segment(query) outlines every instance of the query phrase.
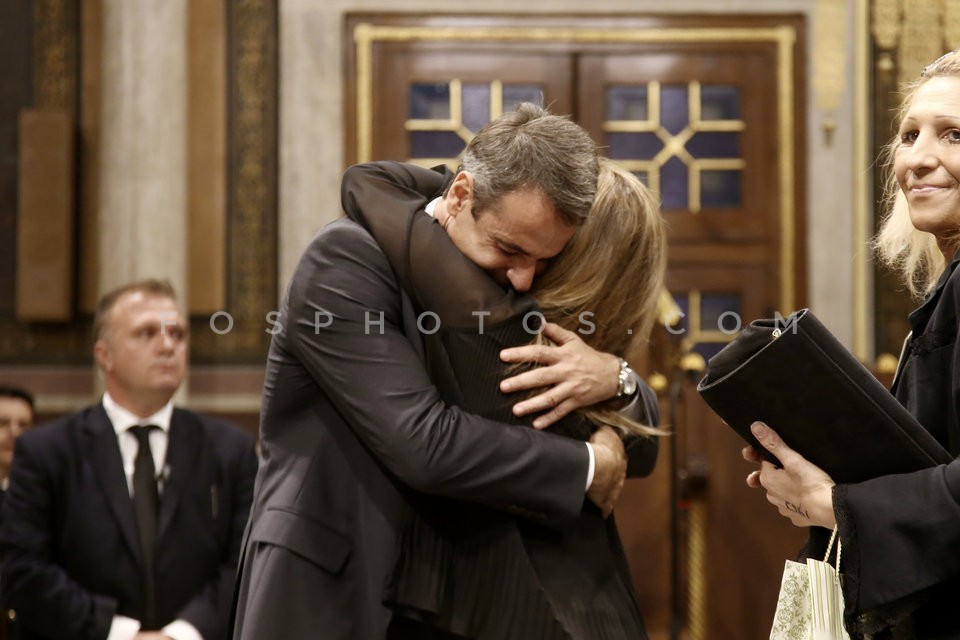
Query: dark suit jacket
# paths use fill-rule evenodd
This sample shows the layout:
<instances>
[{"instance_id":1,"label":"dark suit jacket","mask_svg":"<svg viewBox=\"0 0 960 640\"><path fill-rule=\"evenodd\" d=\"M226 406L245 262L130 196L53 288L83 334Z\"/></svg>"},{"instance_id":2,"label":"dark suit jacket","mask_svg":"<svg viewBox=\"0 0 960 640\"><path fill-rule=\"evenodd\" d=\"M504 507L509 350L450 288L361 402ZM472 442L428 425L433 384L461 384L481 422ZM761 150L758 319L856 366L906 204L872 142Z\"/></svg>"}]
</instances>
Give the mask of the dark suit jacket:
<instances>
[{"instance_id":1,"label":"dark suit jacket","mask_svg":"<svg viewBox=\"0 0 960 640\"><path fill-rule=\"evenodd\" d=\"M9 491L3 506L0 545L5 604L16 610L23 638L102 640L106 637L114 614L142 619L141 560L133 507L122 466L117 437L101 403L27 433L17 440ZM242 532L247 519L257 464L253 438L234 426L176 408L171 419L166 462L168 470L161 497L156 554L157 615L164 624L179 618L191 623L206 640L224 638Z\"/></svg>"},{"instance_id":2,"label":"dark suit jacket","mask_svg":"<svg viewBox=\"0 0 960 640\"><path fill-rule=\"evenodd\" d=\"M394 562L397 532L408 503L408 489L467 500L553 524L576 518L582 505L589 457L584 443L530 429L506 427L445 405L424 368L425 355L414 307L398 285L393 270L369 234L353 222L341 218L327 226L313 239L298 264L278 318L282 329L273 337L267 363L261 421L261 464L240 575L235 638L307 638L376 640L383 637L391 614L382 602L385 579Z\"/></svg>"}]
</instances>

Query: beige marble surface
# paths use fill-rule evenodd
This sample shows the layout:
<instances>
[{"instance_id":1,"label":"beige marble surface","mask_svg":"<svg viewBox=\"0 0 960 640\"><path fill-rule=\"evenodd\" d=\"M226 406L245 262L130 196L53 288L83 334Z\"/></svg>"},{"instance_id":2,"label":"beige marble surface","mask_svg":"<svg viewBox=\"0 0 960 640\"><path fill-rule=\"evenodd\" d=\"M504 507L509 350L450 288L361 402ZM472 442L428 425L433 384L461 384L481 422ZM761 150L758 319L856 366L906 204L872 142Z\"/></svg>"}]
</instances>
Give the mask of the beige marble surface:
<instances>
[{"instance_id":1,"label":"beige marble surface","mask_svg":"<svg viewBox=\"0 0 960 640\"><path fill-rule=\"evenodd\" d=\"M182 300L186 300L186 153L186 84L185 80L186 0L103 0L101 159L100 184L100 250L99 291L103 292L130 280L149 277L169 278Z\"/></svg>"}]
</instances>

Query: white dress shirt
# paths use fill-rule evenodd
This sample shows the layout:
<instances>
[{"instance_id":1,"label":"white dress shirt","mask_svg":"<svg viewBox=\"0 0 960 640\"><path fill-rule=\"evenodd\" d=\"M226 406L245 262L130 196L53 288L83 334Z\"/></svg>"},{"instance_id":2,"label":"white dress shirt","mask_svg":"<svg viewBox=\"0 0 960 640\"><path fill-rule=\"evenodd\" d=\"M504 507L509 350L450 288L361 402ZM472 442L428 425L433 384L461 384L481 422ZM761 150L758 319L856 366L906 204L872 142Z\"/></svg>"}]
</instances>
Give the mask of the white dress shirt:
<instances>
[{"instance_id":1,"label":"white dress shirt","mask_svg":"<svg viewBox=\"0 0 960 640\"><path fill-rule=\"evenodd\" d=\"M159 492L163 492L163 481L167 474L165 462L171 418L174 409L172 400L154 414L146 418L140 418L116 403L109 393L105 392L102 400L104 409L116 433L129 494L133 496L133 478L135 461L139 447L138 439L129 429L134 426L143 425L153 425L160 428L150 430L148 437L157 475ZM140 621L125 616L115 615L112 621L107 640L133 640L140 630ZM161 629L161 633L175 640L204 640L196 628L185 620L177 619Z\"/></svg>"}]
</instances>

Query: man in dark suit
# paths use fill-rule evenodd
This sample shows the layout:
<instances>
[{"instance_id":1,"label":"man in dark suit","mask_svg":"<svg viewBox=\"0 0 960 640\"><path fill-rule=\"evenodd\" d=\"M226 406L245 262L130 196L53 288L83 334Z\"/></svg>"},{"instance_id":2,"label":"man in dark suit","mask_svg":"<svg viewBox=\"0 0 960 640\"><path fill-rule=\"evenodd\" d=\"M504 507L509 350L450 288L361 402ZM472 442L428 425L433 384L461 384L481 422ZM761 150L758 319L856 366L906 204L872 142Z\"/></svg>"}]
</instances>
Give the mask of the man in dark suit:
<instances>
[{"instance_id":1,"label":"man in dark suit","mask_svg":"<svg viewBox=\"0 0 960 640\"><path fill-rule=\"evenodd\" d=\"M13 458L15 444L19 436L31 428L35 420L35 408L33 395L22 388L8 385L0 385L0 514L6 495ZM5 606L0 597L0 640L19 638L16 623L16 613Z\"/></svg>"},{"instance_id":2,"label":"man in dark suit","mask_svg":"<svg viewBox=\"0 0 960 640\"><path fill-rule=\"evenodd\" d=\"M326 640L381 640L387 636L391 612L383 605L384 585L395 559L396 535L415 491L476 502L550 526L576 519L586 495L609 511L622 483L626 465L622 443L595 442L591 445L532 429L508 427L444 405L423 364L431 356L421 337L431 329L431 319L419 317L376 242L356 223L341 219L325 227L305 250L283 302L268 358L260 429L262 461L241 563L234 639L319 638ZM469 145L460 171L437 204L435 215L460 250L509 289L527 291L534 277L565 245L590 208L596 186L597 162L594 144L580 127L529 104L483 128ZM563 351L575 354L565 368L571 379L570 392L550 391L551 404L571 408L611 397L616 392L620 366L615 356L593 352L581 342Z\"/></svg>"},{"instance_id":3,"label":"man in dark suit","mask_svg":"<svg viewBox=\"0 0 960 640\"><path fill-rule=\"evenodd\" d=\"M173 406L172 397L186 375L187 331L169 282L150 280L129 284L102 297L96 313L94 353L106 387L102 402L24 434L18 441L0 532L4 600L17 612L22 638L109 640L149 639L210 640L224 638L242 534L248 515L257 464L253 438L238 428Z\"/></svg>"},{"instance_id":4,"label":"man in dark suit","mask_svg":"<svg viewBox=\"0 0 960 640\"><path fill-rule=\"evenodd\" d=\"M9 483L9 477L13 459L14 447L16 440L33 425L35 418L34 400L32 394L18 387L7 385L0 385L0 508L3 503Z\"/></svg>"}]
</instances>

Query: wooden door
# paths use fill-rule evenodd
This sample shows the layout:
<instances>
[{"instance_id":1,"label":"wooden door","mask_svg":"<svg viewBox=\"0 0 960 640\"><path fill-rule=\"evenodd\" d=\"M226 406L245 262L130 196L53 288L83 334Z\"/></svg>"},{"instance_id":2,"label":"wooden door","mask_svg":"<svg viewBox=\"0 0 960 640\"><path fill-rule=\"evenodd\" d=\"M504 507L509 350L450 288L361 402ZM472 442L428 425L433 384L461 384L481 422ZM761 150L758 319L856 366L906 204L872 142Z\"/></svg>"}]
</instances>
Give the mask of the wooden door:
<instances>
[{"instance_id":1,"label":"wooden door","mask_svg":"<svg viewBox=\"0 0 960 640\"><path fill-rule=\"evenodd\" d=\"M454 51L438 46L403 47L403 43L391 43L383 48L373 74L373 103L391 108L374 108L372 134L375 146L373 157L412 160L428 166L447 162L458 156L474 133L492 119L523 101L542 103L548 95L549 101L559 113L570 113L573 84L568 55L532 54L522 50L493 50L488 46L459 47ZM490 69L502 69L496 76L491 78Z\"/></svg>"},{"instance_id":2,"label":"wooden door","mask_svg":"<svg viewBox=\"0 0 960 640\"><path fill-rule=\"evenodd\" d=\"M673 393L665 396L666 413L675 431L662 462L671 462L672 472L660 483L636 483L630 498L634 510L619 519L624 538L655 546L645 514L663 509L663 484L672 498L670 552L676 590L670 612L691 626L691 637L763 637L769 626L784 558L792 556L802 543L802 535L743 483L749 468L740 458L741 440L704 407L694 389L705 362L752 319L794 310L797 271L785 271L784 255L797 259L795 215L796 190L788 201L783 196L784 163L796 168L795 159L781 152L794 146L794 129L785 140L779 122L785 89L777 72L779 54L776 42L717 42L708 49L699 44L671 43L660 46L581 54L578 59L577 115L610 156L645 179L662 197L662 208L670 232L670 265L666 285L685 317L662 338L674 346L652 355L650 368L674 377ZM648 611L664 611L663 593L637 580ZM635 576L645 573L645 556L640 549L631 554ZM660 627L660 620L651 612L651 626ZM743 580L745 566L753 579Z\"/></svg>"},{"instance_id":3,"label":"wooden door","mask_svg":"<svg viewBox=\"0 0 960 640\"><path fill-rule=\"evenodd\" d=\"M743 482L751 467L740 459L741 441L700 401L695 389L705 361L752 319L798 308L804 290L802 164L803 23L791 17L620 17L568 19L535 17L393 16L354 16L346 22L354 44L348 54L347 163L375 159L404 159L431 166L446 161L453 169L467 141L481 125L521 100L533 100L572 117L587 129L608 155L633 171L660 193L671 236L667 287L683 317L676 325L655 328L650 356L637 360L660 392L663 417L675 433L662 441L660 462L652 478L629 481L616 515L651 638L760 638L768 635L784 560L795 556L805 533L793 528Z\"/></svg>"}]
</instances>

